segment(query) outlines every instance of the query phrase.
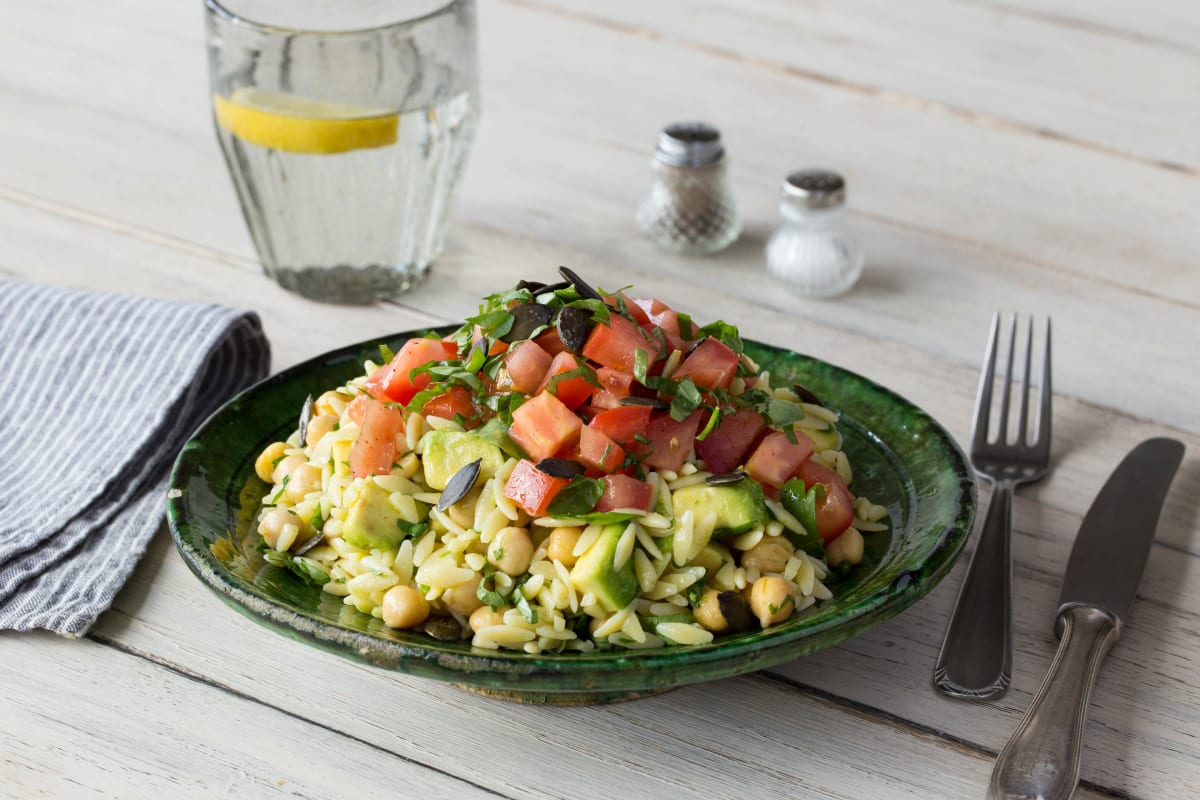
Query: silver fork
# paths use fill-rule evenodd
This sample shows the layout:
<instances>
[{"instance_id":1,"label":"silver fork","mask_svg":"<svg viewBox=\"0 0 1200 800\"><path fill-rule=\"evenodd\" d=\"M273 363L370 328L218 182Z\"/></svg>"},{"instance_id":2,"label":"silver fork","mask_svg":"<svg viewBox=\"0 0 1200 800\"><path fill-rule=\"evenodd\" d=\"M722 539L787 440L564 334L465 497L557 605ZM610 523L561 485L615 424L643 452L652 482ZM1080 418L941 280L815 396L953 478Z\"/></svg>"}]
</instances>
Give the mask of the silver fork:
<instances>
[{"instance_id":1,"label":"silver fork","mask_svg":"<svg viewBox=\"0 0 1200 800\"><path fill-rule=\"evenodd\" d=\"M1012 496L1016 486L1038 480L1047 473L1051 440L1051 352L1050 319L1046 319L1044 356L1035 437L1029 439L1029 408L1033 339L1033 319L1029 319L1016 433L1010 442L1008 424L1018 317L1012 316L1007 362L996 435L989 438L994 378L1001 324L1000 313L994 314L988 348L981 374L971 438L970 458L977 473L991 481L994 488L982 530L959 593L933 673L934 688L951 697L978 700L1001 696L1010 684L1012 655L1011 544Z\"/></svg>"}]
</instances>

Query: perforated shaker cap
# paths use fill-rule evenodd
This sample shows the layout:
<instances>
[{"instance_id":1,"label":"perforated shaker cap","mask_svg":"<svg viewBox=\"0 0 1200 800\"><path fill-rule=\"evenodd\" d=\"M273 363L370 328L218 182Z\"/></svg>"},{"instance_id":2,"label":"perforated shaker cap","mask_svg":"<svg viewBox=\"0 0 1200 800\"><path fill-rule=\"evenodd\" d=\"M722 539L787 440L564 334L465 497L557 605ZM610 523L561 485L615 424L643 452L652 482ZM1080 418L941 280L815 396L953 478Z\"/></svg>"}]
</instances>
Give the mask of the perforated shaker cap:
<instances>
[{"instance_id":1,"label":"perforated shaker cap","mask_svg":"<svg viewBox=\"0 0 1200 800\"><path fill-rule=\"evenodd\" d=\"M841 175L833 171L822 169L804 169L790 173L785 179L783 185L783 196L800 200L805 207L815 209L831 208L843 205L846 199L846 191L845 182Z\"/></svg>"},{"instance_id":2,"label":"perforated shaker cap","mask_svg":"<svg viewBox=\"0 0 1200 800\"><path fill-rule=\"evenodd\" d=\"M702 167L714 164L723 158L724 150L718 129L709 124L701 122L678 122L666 126L660 134L655 153L656 159L665 164L682 167Z\"/></svg>"}]
</instances>

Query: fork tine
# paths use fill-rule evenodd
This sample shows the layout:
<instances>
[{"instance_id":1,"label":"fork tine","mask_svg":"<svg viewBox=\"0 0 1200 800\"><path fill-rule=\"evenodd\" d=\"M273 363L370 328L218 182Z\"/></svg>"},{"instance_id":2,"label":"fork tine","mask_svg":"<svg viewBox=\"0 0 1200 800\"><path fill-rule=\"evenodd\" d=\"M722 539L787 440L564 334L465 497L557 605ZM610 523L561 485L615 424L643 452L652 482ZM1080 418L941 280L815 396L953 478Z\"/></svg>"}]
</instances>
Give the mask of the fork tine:
<instances>
[{"instance_id":1,"label":"fork tine","mask_svg":"<svg viewBox=\"0 0 1200 800\"><path fill-rule=\"evenodd\" d=\"M989 422L995 363L998 344L1000 313L996 311L993 315L988 345L983 366L981 372L972 430L972 451L978 450L986 445L989 431Z\"/></svg>"},{"instance_id":2,"label":"fork tine","mask_svg":"<svg viewBox=\"0 0 1200 800\"><path fill-rule=\"evenodd\" d=\"M1036 441L1037 449L1043 456L1048 457L1051 440L1051 412L1052 398L1051 361L1051 319L1047 316L1045 328L1045 340L1044 361L1042 379Z\"/></svg>"},{"instance_id":3,"label":"fork tine","mask_svg":"<svg viewBox=\"0 0 1200 800\"><path fill-rule=\"evenodd\" d=\"M1017 443L1030 444L1031 440L1028 433L1028 412L1031 383L1031 364L1033 333L1033 317L1031 315L1027 326L1025 356L1023 375L1023 382L1020 389L1020 405L1019 410Z\"/></svg>"},{"instance_id":4,"label":"fork tine","mask_svg":"<svg viewBox=\"0 0 1200 800\"><path fill-rule=\"evenodd\" d=\"M1011 318L1011 327L1007 353L1007 362L1000 410L999 414L996 444L1003 446L1008 442L1008 421L1013 372L1014 356L1018 318L1015 312Z\"/></svg>"}]
</instances>

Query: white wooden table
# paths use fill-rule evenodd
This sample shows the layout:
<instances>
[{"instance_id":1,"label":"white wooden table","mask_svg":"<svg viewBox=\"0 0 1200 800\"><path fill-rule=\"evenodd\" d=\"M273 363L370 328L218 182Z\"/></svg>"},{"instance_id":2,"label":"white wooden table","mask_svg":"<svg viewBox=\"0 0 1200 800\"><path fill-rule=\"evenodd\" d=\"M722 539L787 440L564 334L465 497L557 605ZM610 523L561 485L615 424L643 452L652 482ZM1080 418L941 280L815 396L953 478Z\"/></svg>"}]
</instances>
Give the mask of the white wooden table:
<instances>
[{"instance_id":1,"label":"white wooden table","mask_svg":"<svg viewBox=\"0 0 1200 800\"><path fill-rule=\"evenodd\" d=\"M0 17L0 273L46 282L225 303L259 310L273 342L276 369L365 337L461 318L480 293L569 264L611 286L632 283L683 308L740 322L745 335L819 355L892 387L932 413L965 441L987 322L994 308L1053 315L1056 335L1055 469L1016 498L1016 667L1011 691L1000 701L968 705L935 695L928 676L966 560L930 596L902 615L832 650L768 671L608 707L536 708L483 699L447 686L359 665L265 631L219 602L186 570L163 530L116 603L82 641L45 634L0 635L0 796L162 798L166 797L981 798L994 756L1027 706L1056 646L1050 626L1065 560L1082 515L1111 468L1132 445L1151 434L1178 436L1190 449L1170 495L1129 625L1101 675L1088 724L1080 798L1186 798L1200 793L1200 236L1200 5L1171 1L1071 3L1067 0L615 1L483 0L481 12L484 118L455 217L450 248L428 285L399 304L363 309L327 308L292 297L261 277L211 130L199 2L2 0ZM748 227L741 241L721 256L698 261L661 255L633 229L632 217L658 127L677 118L705 118L722 128ZM870 266L856 290L833 302L800 302L765 275L762 252L783 174L802 165L830 166L844 172Z\"/></svg>"}]
</instances>

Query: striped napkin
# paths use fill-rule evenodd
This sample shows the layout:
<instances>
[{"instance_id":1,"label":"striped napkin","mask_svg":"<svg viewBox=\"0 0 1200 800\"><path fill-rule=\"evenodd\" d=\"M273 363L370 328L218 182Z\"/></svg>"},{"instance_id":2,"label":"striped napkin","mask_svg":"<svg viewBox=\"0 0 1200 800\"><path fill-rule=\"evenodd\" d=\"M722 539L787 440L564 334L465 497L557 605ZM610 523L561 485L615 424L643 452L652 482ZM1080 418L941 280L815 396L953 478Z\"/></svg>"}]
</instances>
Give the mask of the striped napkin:
<instances>
[{"instance_id":1,"label":"striped napkin","mask_svg":"<svg viewBox=\"0 0 1200 800\"><path fill-rule=\"evenodd\" d=\"M191 432L226 399L267 374L270 350L256 313L215 306L82 291L0 280L0 472L4 485L0 493L0 629L47 629L72 638L82 635L113 600L164 519L166 473Z\"/></svg>"}]
</instances>

